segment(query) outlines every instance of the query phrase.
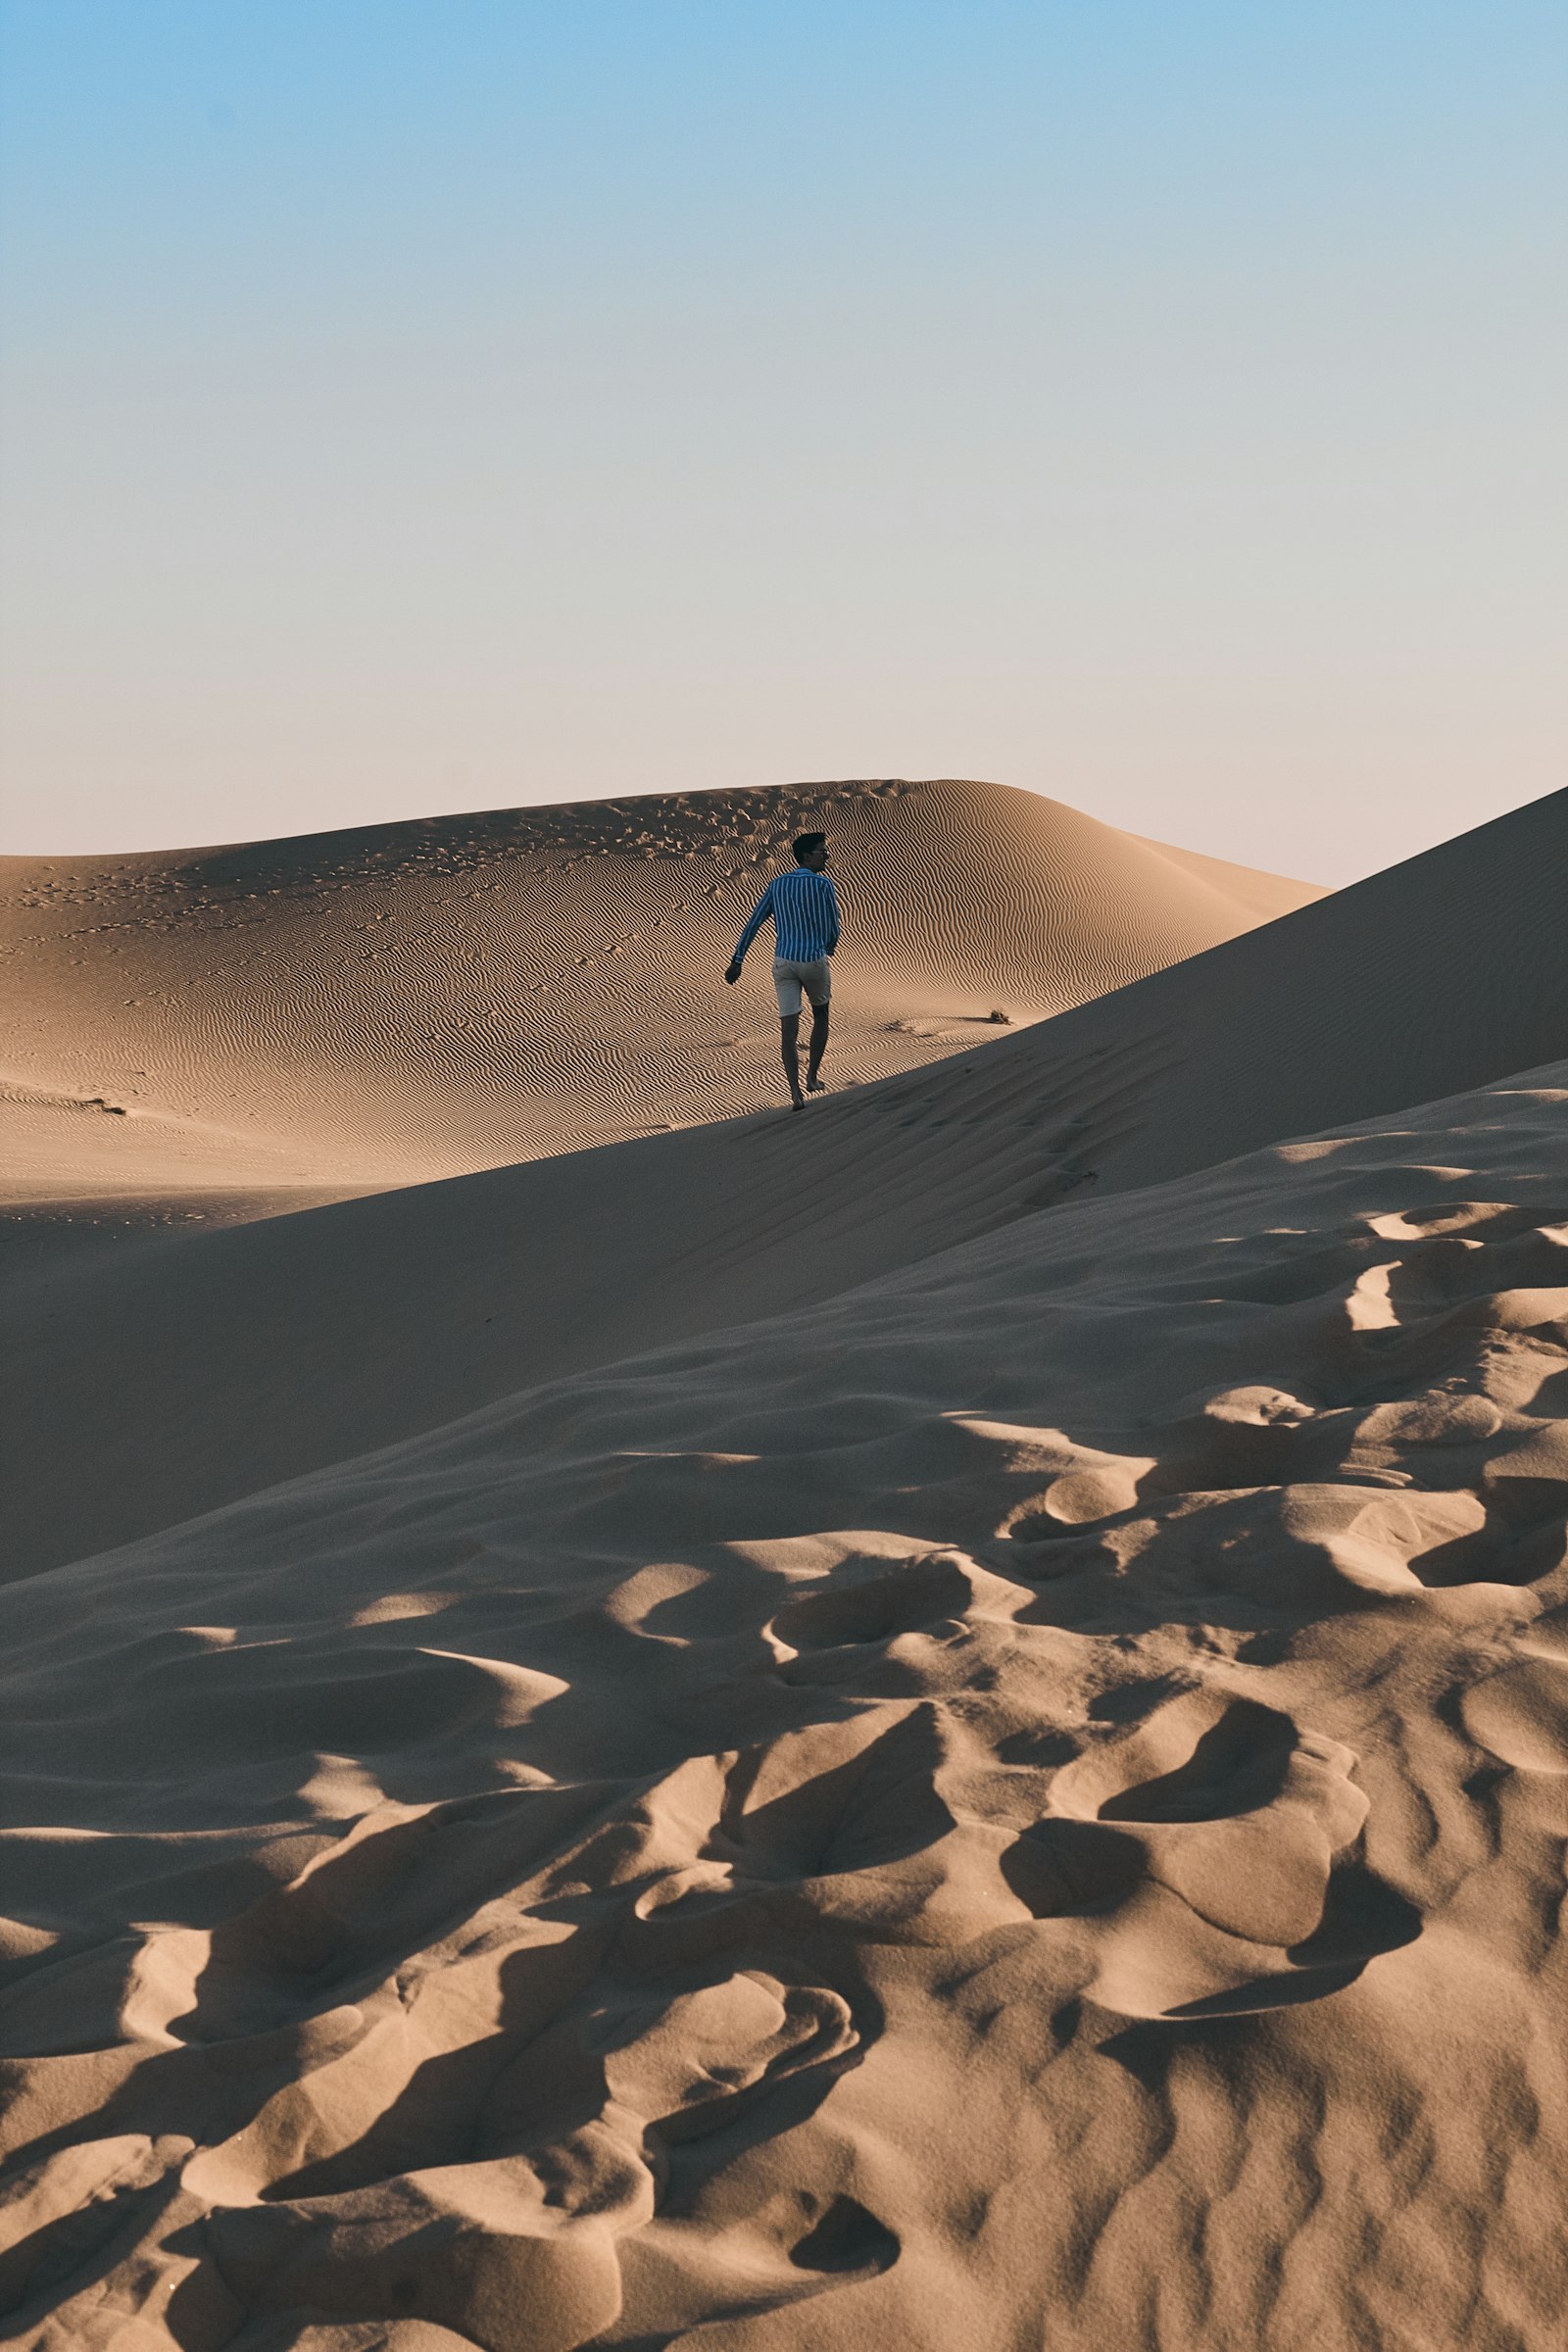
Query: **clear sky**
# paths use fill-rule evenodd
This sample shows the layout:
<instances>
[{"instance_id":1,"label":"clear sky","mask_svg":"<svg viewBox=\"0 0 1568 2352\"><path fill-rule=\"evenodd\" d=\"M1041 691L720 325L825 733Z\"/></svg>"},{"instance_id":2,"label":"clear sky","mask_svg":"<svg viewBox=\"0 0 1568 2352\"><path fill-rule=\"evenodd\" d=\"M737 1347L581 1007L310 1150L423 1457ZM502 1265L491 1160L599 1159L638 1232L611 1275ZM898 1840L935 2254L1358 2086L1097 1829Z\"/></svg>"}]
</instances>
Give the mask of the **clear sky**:
<instances>
[{"instance_id":1,"label":"clear sky","mask_svg":"<svg viewBox=\"0 0 1568 2352\"><path fill-rule=\"evenodd\" d=\"M1329 882L1372 869L1563 782L1568 12L1551 0L0 0L4 849L51 852L173 846L525 802L813 777L975 775L1036 788L1136 831Z\"/></svg>"}]
</instances>

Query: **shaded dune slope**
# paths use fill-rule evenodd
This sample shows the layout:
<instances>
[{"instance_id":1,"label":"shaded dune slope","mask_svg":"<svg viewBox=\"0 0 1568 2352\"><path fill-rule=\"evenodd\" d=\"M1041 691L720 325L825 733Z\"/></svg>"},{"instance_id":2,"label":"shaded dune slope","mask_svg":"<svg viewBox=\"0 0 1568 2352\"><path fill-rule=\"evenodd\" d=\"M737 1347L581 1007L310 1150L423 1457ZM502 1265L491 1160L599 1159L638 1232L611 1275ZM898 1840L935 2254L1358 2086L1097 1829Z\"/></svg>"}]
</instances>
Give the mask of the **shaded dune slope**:
<instances>
[{"instance_id":1,"label":"shaded dune slope","mask_svg":"<svg viewBox=\"0 0 1568 2352\"><path fill-rule=\"evenodd\" d=\"M7 860L0 868L0 941L8 1009L0 1064L0 1136L12 1197L56 1201L109 1195L207 1222L303 1203L312 1195L400 1185L743 1111L777 1098L776 1038L764 955L733 993L720 978L742 922L796 831L830 829L847 904L837 1064L841 1078L875 1078L955 1052L996 1006L1026 1020L1122 984L1319 894L1304 886L1147 844L1038 796L991 784L887 782L631 799L391 825L242 847L103 860Z\"/></svg>"},{"instance_id":2,"label":"shaded dune slope","mask_svg":"<svg viewBox=\"0 0 1568 2352\"><path fill-rule=\"evenodd\" d=\"M426 1428L534 1382L818 1298L1080 1193L1154 1182L1291 1134L1464 1087L1568 1053L1568 942L1557 881L1568 854L1568 793L1550 798L1244 937L980 1051L788 1114L769 1114L329 1207L177 1243L15 1291L0 1319L14 1470L14 1558L19 1568L76 1557L287 1477Z\"/></svg>"},{"instance_id":3,"label":"shaded dune slope","mask_svg":"<svg viewBox=\"0 0 1568 2352\"><path fill-rule=\"evenodd\" d=\"M1401 2352L1544 2352L1561 2334L1560 2199L1568 2140L1560 1860L1568 1707L1568 1064L1518 1083L1017 1224L823 1306L546 1388L416 1442L0 1593L0 1766L9 1820L1 2013L11 2244L0 2273L14 2341L209 2352L514 2352L701 2344L720 2352L1015 2352L1048 2326L1053 2352L1373 2345Z\"/></svg>"}]
</instances>

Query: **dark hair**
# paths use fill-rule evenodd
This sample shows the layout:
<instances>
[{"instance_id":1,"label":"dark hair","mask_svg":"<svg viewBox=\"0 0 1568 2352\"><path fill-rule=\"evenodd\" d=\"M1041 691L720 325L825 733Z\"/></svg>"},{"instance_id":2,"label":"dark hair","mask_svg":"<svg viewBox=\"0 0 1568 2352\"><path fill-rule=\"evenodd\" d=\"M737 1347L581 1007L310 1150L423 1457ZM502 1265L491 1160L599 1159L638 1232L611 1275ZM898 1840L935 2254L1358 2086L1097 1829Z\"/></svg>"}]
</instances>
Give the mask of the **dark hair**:
<instances>
[{"instance_id":1,"label":"dark hair","mask_svg":"<svg viewBox=\"0 0 1568 2352\"><path fill-rule=\"evenodd\" d=\"M815 851L825 848L826 836L821 832L809 832L797 837L793 844L793 853L798 863L805 863L806 859Z\"/></svg>"}]
</instances>

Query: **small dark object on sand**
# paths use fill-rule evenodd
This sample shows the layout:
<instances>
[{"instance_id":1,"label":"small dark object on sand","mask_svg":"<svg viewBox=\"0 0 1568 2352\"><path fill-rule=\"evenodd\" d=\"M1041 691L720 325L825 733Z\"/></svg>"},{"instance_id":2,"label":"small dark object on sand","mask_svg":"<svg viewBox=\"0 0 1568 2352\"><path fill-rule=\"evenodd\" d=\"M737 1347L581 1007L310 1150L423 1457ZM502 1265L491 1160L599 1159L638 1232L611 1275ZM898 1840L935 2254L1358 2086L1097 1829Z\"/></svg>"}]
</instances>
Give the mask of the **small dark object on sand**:
<instances>
[{"instance_id":1,"label":"small dark object on sand","mask_svg":"<svg viewBox=\"0 0 1568 2352\"><path fill-rule=\"evenodd\" d=\"M1005 1009L996 1008L991 1011L987 1017L990 1023L1004 1026L1011 1025L1011 1016Z\"/></svg>"}]
</instances>

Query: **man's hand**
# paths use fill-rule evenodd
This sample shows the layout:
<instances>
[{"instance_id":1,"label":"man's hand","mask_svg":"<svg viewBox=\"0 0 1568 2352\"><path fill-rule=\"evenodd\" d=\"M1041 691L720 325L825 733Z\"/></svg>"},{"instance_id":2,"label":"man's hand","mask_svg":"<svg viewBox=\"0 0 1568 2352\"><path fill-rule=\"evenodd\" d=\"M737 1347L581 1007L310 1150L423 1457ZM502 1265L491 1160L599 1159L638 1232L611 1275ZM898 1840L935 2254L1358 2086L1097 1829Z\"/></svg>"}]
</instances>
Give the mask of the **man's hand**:
<instances>
[{"instance_id":1,"label":"man's hand","mask_svg":"<svg viewBox=\"0 0 1568 2352\"><path fill-rule=\"evenodd\" d=\"M725 982L730 985L734 985L741 975L741 966L739 962L732 961L724 973Z\"/></svg>"}]
</instances>

